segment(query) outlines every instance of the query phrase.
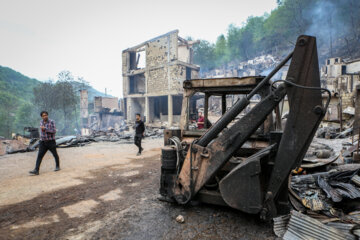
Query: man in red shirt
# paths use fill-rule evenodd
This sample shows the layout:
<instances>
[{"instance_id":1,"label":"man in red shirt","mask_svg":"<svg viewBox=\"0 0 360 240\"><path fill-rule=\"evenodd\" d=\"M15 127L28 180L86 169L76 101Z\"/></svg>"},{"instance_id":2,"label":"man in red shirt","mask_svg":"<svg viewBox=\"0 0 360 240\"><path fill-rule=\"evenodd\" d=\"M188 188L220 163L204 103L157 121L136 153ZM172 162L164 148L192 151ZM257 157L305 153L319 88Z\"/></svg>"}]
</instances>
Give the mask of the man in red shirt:
<instances>
[{"instance_id":1,"label":"man in red shirt","mask_svg":"<svg viewBox=\"0 0 360 240\"><path fill-rule=\"evenodd\" d=\"M35 169L29 172L31 174L35 175L39 175L39 173L40 165L44 156L49 149L51 153L52 153L55 159L56 165L56 167L54 171L58 171L60 170L59 161L59 157L56 150L56 144L55 137L56 131L55 122L52 120L48 118L48 112L44 111L42 111L40 115L43 118L40 122L40 137L39 150L37 159Z\"/></svg>"},{"instance_id":2,"label":"man in red shirt","mask_svg":"<svg viewBox=\"0 0 360 240\"><path fill-rule=\"evenodd\" d=\"M204 119L205 121L203 114L202 116L202 112L199 112L199 116L197 122L197 128L199 129L203 129L204 127Z\"/></svg>"}]
</instances>

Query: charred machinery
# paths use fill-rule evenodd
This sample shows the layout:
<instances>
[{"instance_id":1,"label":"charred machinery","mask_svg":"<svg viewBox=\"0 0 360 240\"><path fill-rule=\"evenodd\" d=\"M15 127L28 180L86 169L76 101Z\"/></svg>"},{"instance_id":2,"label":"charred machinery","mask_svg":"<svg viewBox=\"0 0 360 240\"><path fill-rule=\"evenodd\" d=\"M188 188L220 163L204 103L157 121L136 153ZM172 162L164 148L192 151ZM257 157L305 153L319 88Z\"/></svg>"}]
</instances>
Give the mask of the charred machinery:
<instances>
[{"instance_id":1,"label":"charred machinery","mask_svg":"<svg viewBox=\"0 0 360 240\"><path fill-rule=\"evenodd\" d=\"M208 203L228 206L252 214L259 214L261 218L266 219L289 211L287 192L288 177L292 169L299 166L325 113L330 99L330 94L325 104L322 100L322 94L330 91L320 88L320 82L316 41L314 37L302 35L298 37L294 50L266 77L256 77L188 80L184 82L184 92L180 130L165 130L165 145L162 150L161 186L160 191L163 199L181 204L186 204L192 200L196 200ZM190 99L200 93L204 94L204 129L190 129L191 114L194 110ZM208 98L213 95L222 97L222 115L211 127L208 121ZM289 112L285 126L282 128L279 113L279 104L286 98L288 102ZM291 59L286 79L277 81L270 79ZM231 108L226 109L226 99L227 95L243 95ZM261 98L256 105L249 109L247 107L254 96Z\"/></svg>"}]
</instances>

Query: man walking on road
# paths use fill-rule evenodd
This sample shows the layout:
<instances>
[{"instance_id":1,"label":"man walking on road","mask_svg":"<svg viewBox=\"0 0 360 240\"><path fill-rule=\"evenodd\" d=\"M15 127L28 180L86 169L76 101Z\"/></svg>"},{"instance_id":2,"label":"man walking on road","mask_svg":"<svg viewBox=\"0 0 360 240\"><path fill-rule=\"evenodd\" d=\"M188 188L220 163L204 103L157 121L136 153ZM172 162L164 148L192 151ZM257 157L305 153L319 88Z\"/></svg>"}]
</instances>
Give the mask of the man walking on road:
<instances>
[{"instance_id":1,"label":"man walking on road","mask_svg":"<svg viewBox=\"0 0 360 240\"><path fill-rule=\"evenodd\" d=\"M44 111L42 111L39 115L43 118L40 122L40 137L39 150L36 163L35 169L29 172L31 174L35 175L39 175L39 173L40 165L44 156L49 149L55 159L56 165L54 171L59 171L60 169L59 161L59 157L56 150L56 146L55 137L56 131L55 122L52 120L48 118L48 112Z\"/></svg>"},{"instance_id":2,"label":"man walking on road","mask_svg":"<svg viewBox=\"0 0 360 240\"><path fill-rule=\"evenodd\" d=\"M138 156L142 154L140 153L144 150L143 149L141 145L141 141L144 135L145 129L145 127L143 121L141 119L141 115L139 113L137 114L136 115L135 130L135 134L134 141L135 145L139 148L137 155Z\"/></svg>"}]
</instances>

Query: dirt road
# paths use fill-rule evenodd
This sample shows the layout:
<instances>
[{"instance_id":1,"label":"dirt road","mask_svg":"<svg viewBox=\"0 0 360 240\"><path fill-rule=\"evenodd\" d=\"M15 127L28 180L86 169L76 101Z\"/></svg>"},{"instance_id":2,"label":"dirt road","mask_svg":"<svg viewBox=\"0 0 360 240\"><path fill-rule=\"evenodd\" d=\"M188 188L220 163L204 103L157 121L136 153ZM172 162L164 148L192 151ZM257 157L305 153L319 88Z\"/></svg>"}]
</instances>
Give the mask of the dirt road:
<instances>
[{"instance_id":1,"label":"dirt road","mask_svg":"<svg viewBox=\"0 0 360 240\"><path fill-rule=\"evenodd\" d=\"M34 167L37 152L0 156L0 239L274 239L270 225L259 222L256 217L243 214L231 209L205 205L186 207L169 204L157 200L159 186L160 164L160 148L162 144L162 139L145 139L144 143L145 153L139 157L135 156L136 148L133 144L117 143L94 143L83 147L59 149L62 171L53 173L54 163L51 154L47 154L43 161L39 176L29 176L27 172ZM179 224L174 220L181 213L185 219L185 223Z\"/></svg>"}]
</instances>

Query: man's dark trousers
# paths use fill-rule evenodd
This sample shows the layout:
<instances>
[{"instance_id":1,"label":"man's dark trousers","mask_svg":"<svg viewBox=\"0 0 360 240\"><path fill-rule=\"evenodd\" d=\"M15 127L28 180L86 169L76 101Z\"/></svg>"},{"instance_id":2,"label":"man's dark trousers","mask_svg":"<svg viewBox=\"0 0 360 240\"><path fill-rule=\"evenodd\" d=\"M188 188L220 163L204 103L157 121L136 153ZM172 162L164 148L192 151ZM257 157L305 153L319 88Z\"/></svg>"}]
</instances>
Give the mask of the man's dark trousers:
<instances>
[{"instance_id":1,"label":"man's dark trousers","mask_svg":"<svg viewBox=\"0 0 360 240\"><path fill-rule=\"evenodd\" d=\"M136 134L134 140L135 145L139 148L139 153L143 152L142 151L141 143L142 137L142 135L140 134Z\"/></svg>"},{"instance_id":2,"label":"man's dark trousers","mask_svg":"<svg viewBox=\"0 0 360 240\"><path fill-rule=\"evenodd\" d=\"M48 150L51 152L55 159L56 165L56 167L60 167L59 164L59 157L56 150L56 144L55 140L51 140L47 141L40 141L39 148L38 156L37 158L35 170L39 171L40 165L44 156Z\"/></svg>"}]
</instances>

